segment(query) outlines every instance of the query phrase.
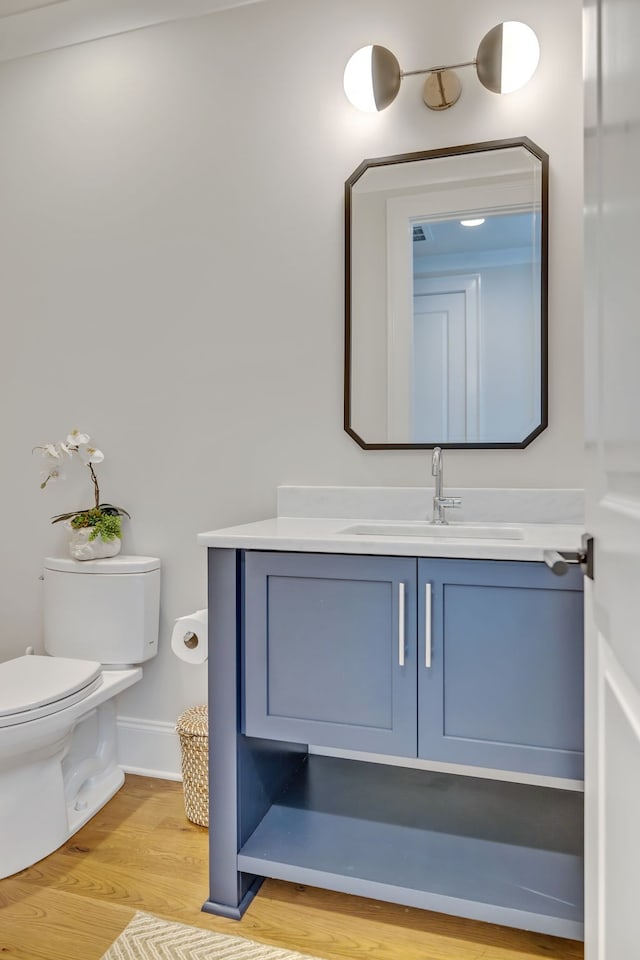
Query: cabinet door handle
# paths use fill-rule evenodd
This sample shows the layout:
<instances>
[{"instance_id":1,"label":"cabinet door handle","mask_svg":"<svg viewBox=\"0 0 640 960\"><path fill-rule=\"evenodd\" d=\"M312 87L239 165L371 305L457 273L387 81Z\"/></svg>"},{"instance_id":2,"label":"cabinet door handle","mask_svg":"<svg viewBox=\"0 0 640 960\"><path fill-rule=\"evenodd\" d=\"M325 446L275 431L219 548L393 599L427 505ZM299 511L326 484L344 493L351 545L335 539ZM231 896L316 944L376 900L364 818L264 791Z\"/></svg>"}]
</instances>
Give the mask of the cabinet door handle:
<instances>
[{"instance_id":1,"label":"cabinet door handle","mask_svg":"<svg viewBox=\"0 0 640 960\"><path fill-rule=\"evenodd\" d=\"M399 666L402 667L405 665L405 583L400 582L398 592L398 658Z\"/></svg>"},{"instance_id":2,"label":"cabinet door handle","mask_svg":"<svg viewBox=\"0 0 640 960\"><path fill-rule=\"evenodd\" d=\"M431 668L432 664L432 587L431 583L425 583L425 605L424 609L425 623L425 668Z\"/></svg>"}]
</instances>

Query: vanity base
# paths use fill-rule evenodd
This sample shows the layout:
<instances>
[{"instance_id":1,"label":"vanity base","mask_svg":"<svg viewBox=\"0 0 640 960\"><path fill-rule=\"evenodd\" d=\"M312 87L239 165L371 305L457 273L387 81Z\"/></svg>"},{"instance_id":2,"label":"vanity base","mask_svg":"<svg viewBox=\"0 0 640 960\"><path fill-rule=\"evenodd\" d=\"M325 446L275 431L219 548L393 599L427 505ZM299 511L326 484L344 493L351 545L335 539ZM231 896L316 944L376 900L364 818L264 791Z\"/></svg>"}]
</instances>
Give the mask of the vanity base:
<instances>
[{"instance_id":1,"label":"vanity base","mask_svg":"<svg viewBox=\"0 0 640 960\"><path fill-rule=\"evenodd\" d=\"M583 868L582 845L583 796L573 792L310 755L279 799L272 806L239 851L237 865L241 871L475 919L575 939L583 938Z\"/></svg>"},{"instance_id":2,"label":"vanity base","mask_svg":"<svg viewBox=\"0 0 640 960\"><path fill-rule=\"evenodd\" d=\"M205 901L202 907L202 912L206 912L212 914L235 920L240 920L258 892L265 878L258 875L254 880L251 886L236 908L222 903L214 902L210 900Z\"/></svg>"}]
</instances>

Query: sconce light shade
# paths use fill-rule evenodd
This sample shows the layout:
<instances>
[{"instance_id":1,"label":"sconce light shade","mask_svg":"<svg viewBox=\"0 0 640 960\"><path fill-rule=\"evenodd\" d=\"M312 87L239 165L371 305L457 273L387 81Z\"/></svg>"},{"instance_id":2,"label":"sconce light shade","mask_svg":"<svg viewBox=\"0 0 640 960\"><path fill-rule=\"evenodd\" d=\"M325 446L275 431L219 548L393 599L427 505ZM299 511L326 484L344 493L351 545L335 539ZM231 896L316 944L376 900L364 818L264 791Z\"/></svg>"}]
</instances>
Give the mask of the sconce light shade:
<instances>
[{"instance_id":1,"label":"sconce light shade","mask_svg":"<svg viewBox=\"0 0 640 960\"><path fill-rule=\"evenodd\" d=\"M401 73L398 59L387 49L378 45L370 45L357 50L349 60L344 71L344 90L349 101L359 110L367 112L379 112L389 106L395 99L399 91L401 82Z\"/></svg>"},{"instance_id":2,"label":"sconce light shade","mask_svg":"<svg viewBox=\"0 0 640 960\"><path fill-rule=\"evenodd\" d=\"M528 25L515 21L502 23L491 29L483 38L478 48L476 67L478 78L485 87L495 93L504 94L516 91L526 84L534 74L539 61L540 47L536 34Z\"/></svg>"}]
</instances>

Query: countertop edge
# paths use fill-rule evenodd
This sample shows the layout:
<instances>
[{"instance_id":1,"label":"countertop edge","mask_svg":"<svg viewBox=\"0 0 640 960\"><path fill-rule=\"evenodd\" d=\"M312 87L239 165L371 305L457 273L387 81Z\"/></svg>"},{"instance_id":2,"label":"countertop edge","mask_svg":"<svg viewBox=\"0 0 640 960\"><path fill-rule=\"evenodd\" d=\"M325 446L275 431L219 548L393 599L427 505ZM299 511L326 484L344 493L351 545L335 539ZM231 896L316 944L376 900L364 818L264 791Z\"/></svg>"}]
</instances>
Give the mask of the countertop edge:
<instances>
[{"instance_id":1,"label":"countertop edge","mask_svg":"<svg viewBox=\"0 0 640 960\"><path fill-rule=\"evenodd\" d=\"M322 520L323 529L313 530L308 528L313 524L318 525L318 518L290 519L286 525L289 529L276 531L275 527L282 527L287 518L274 518L270 520L197 534L199 545L209 548L298 552L336 553L340 554L401 556L530 561L543 561L545 550L576 551L580 548L580 539L584 528L578 524L519 524L525 533L523 539L515 540L448 539L428 540L415 536L397 537L370 535L341 534L339 528L345 526L346 519Z\"/></svg>"}]
</instances>

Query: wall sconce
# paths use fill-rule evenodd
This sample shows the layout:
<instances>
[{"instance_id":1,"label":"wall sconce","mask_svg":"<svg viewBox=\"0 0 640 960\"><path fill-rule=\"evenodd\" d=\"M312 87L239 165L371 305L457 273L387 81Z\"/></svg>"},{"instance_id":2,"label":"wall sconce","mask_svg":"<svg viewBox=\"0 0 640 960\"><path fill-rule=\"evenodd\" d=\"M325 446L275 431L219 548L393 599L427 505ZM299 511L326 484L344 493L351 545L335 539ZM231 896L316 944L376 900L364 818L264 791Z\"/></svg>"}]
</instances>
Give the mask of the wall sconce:
<instances>
[{"instance_id":1,"label":"wall sconce","mask_svg":"<svg viewBox=\"0 0 640 960\"><path fill-rule=\"evenodd\" d=\"M496 25L481 40L474 60L456 64L432 67L421 70L403 72L395 56L387 49L378 45L369 45L358 50L348 61L344 74L344 87L347 97L354 106L366 112L378 112L385 109L394 101L404 77L428 74L423 89L423 100L430 109L439 110L446 109L458 101L463 86L454 70L474 65L479 80L490 91L501 94L509 93L519 89L531 79L538 65L540 49L536 34L528 25L513 20Z\"/></svg>"}]
</instances>

